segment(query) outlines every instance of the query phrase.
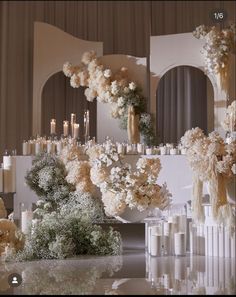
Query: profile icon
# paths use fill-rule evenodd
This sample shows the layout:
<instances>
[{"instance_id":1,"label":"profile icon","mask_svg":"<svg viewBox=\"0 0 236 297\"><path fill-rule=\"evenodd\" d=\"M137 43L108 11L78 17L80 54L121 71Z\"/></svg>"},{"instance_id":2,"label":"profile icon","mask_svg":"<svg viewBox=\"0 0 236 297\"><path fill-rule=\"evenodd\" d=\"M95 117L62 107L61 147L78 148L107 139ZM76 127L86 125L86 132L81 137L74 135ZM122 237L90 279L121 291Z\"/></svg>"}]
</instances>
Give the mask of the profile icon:
<instances>
[{"instance_id":1,"label":"profile icon","mask_svg":"<svg viewBox=\"0 0 236 297\"><path fill-rule=\"evenodd\" d=\"M20 274L16 273L12 273L14 274L10 274L8 277L8 282L11 287L16 287L20 286L22 282L22 278Z\"/></svg>"},{"instance_id":2,"label":"profile icon","mask_svg":"<svg viewBox=\"0 0 236 297\"><path fill-rule=\"evenodd\" d=\"M12 282L12 284L18 284L17 277L13 277Z\"/></svg>"}]
</instances>

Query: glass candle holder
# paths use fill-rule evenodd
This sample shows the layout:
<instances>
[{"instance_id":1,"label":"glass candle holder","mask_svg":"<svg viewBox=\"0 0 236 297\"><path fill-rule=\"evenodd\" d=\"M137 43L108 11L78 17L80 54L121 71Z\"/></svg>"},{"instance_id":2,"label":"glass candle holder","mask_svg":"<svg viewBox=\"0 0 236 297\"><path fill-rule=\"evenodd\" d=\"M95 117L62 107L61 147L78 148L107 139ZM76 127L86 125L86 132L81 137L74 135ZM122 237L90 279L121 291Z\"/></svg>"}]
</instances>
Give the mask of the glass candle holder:
<instances>
[{"instance_id":1,"label":"glass candle holder","mask_svg":"<svg viewBox=\"0 0 236 297\"><path fill-rule=\"evenodd\" d=\"M20 203L20 225L21 231L25 234L29 234L32 221L33 217L32 204L22 203Z\"/></svg>"}]
</instances>

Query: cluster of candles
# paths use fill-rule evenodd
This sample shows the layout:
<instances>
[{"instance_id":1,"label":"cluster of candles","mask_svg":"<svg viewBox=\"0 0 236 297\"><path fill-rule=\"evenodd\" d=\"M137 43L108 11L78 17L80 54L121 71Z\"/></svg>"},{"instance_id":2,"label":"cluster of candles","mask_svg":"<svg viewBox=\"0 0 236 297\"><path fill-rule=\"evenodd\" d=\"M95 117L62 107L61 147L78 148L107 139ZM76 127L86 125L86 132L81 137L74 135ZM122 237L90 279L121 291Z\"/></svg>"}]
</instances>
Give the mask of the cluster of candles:
<instances>
[{"instance_id":1,"label":"cluster of candles","mask_svg":"<svg viewBox=\"0 0 236 297\"><path fill-rule=\"evenodd\" d=\"M186 154L186 149L180 146L174 148L174 144L169 144L157 146L149 147L142 143L134 144L118 143L117 141L116 145L118 154L119 153L125 154L129 154L158 155L173 155Z\"/></svg>"},{"instance_id":2,"label":"cluster of candles","mask_svg":"<svg viewBox=\"0 0 236 297\"><path fill-rule=\"evenodd\" d=\"M79 130L80 126L77 122L76 124L76 114L72 113L71 114L71 118L70 125L69 127L69 122L68 120L64 120L63 123L63 135L64 137L68 137L69 135L70 134L72 138L76 138L75 139L79 138ZM86 110L84 113L84 129L85 139L88 140L89 136L89 110ZM50 124L50 134L52 135L56 135L56 119L51 119ZM70 133L71 131L71 135Z\"/></svg>"},{"instance_id":3,"label":"cluster of candles","mask_svg":"<svg viewBox=\"0 0 236 297\"><path fill-rule=\"evenodd\" d=\"M38 136L37 138L32 140L26 141L23 142L23 145L22 149L23 155L36 155L45 152L53 154L59 154L64 147L69 143L74 143L78 145L78 143L77 139L69 137L67 138L61 138L60 140L54 139L46 139L46 137L42 137Z\"/></svg>"},{"instance_id":4,"label":"cluster of candles","mask_svg":"<svg viewBox=\"0 0 236 297\"><path fill-rule=\"evenodd\" d=\"M181 214L177 215L170 216L167 220L159 220L155 222L146 223L145 234L145 240L148 253L152 256L163 256L167 255L184 256L186 255L186 238L187 222L187 218L186 214Z\"/></svg>"}]
</instances>

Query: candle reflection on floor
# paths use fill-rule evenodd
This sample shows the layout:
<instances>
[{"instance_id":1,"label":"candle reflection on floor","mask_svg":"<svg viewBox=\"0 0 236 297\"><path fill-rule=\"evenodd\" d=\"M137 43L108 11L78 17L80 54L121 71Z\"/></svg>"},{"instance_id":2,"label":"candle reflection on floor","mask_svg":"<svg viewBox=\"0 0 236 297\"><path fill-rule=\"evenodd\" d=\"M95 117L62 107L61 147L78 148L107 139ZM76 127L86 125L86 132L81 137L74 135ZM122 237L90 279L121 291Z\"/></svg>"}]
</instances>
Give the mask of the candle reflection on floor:
<instances>
[{"instance_id":1,"label":"candle reflection on floor","mask_svg":"<svg viewBox=\"0 0 236 297\"><path fill-rule=\"evenodd\" d=\"M67 294L143 294L152 295L175 294L187 295L188 294L200 294L204 295L219 294L235 294L235 264L234 259L198 256L174 257L175 256L157 257L153 257L140 251L126 253L122 256L111 256L107 257L83 256L77 258L64 260L47 260L19 263L6 263L0 262L0 294L58 294L62 295ZM12 273L16 273L20 274L23 280L22 285L16 288L11 288L7 281L8 277ZM146 258L146 276L145 273L145 256Z\"/></svg>"}]
</instances>

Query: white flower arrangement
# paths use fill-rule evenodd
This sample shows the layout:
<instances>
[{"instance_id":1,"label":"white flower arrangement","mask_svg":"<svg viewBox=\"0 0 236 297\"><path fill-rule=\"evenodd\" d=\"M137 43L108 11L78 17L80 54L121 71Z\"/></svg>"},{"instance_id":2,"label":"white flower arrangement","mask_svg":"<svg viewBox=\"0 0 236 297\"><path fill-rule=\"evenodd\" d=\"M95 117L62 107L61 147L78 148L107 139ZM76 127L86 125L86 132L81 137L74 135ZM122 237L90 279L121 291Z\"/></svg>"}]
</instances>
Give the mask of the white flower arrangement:
<instances>
[{"instance_id":1,"label":"white flower arrangement","mask_svg":"<svg viewBox=\"0 0 236 297\"><path fill-rule=\"evenodd\" d=\"M204 221L204 217L201 199L202 199L202 186L203 182L208 182L209 184L210 197L212 206L212 211L214 219L223 222L219 217L221 209L225 208L228 204L226 193L226 181L233 177L233 166L236 162L236 143L235 141L227 145L217 132L214 131L209 134L208 137L204 135L203 131L197 127L185 132L185 135L181 138L181 142L184 147L187 148L187 159L194 173L193 190L193 216L196 221ZM230 208L227 208L228 216L231 217Z\"/></svg>"},{"instance_id":2,"label":"white flower arrangement","mask_svg":"<svg viewBox=\"0 0 236 297\"><path fill-rule=\"evenodd\" d=\"M218 27L210 27L203 25L198 26L193 32L194 36L199 39L205 39L205 45L204 43L202 54L203 52L205 63L205 69L207 73L212 74L220 74L221 84L222 88L227 91L228 84L228 73L229 61L230 53L235 53L235 35L236 31L235 28L235 24L231 24L228 28L222 30Z\"/></svg>"},{"instance_id":3,"label":"white flower arrangement","mask_svg":"<svg viewBox=\"0 0 236 297\"><path fill-rule=\"evenodd\" d=\"M226 114L225 118L222 123L221 123L224 130L227 131L231 132L236 131L236 100L235 100L231 103L232 104L227 107Z\"/></svg>"},{"instance_id":4,"label":"white flower arrangement","mask_svg":"<svg viewBox=\"0 0 236 297\"><path fill-rule=\"evenodd\" d=\"M74 66L67 61L63 66L64 75L70 78L70 84L73 88L77 88L81 86L86 86L85 95L88 101L92 102L96 98L98 102L108 103L112 105L111 114L112 118L120 119L122 123L121 128L127 129L127 122L128 106L132 105L135 109L135 113L140 115L141 118L143 113L145 113L145 99L142 94L141 90L134 81L130 81L128 77L128 68L123 67L115 73L112 73L111 69L105 67L101 64L94 51L89 52L85 52L82 57L80 66ZM140 121L140 126L139 128L141 133L145 137L145 141L149 144L154 143L154 135L151 117L150 120L146 125L144 130Z\"/></svg>"},{"instance_id":5,"label":"white flower arrangement","mask_svg":"<svg viewBox=\"0 0 236 297\"><path fill-rule=\"evenodd\" d=\"M105 212L108 216L117 216L123 213L126 207L133 209L135 208L141 211L145 210L149 207L159 208L162 210L166 208L171 202L171 195L167 189L166 184L162 185L162 187L157 184L157 178L161 168L160 160L156 158L154 159L140 158L136 165L136 171L132 171L130 164L122 164L120 157L116 152L111 143L107 143L106 148L102 148L98 146L93 147L88 153L90 156L94 156L99 149L102 153L95 159L91 159L91 179L94 184L100 188L102 195L102 200L104 204Z\"/></svg>"}]
</instances>

